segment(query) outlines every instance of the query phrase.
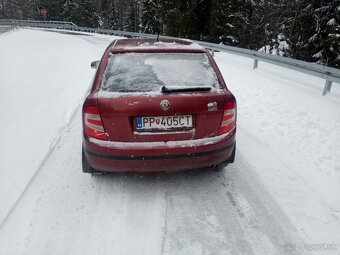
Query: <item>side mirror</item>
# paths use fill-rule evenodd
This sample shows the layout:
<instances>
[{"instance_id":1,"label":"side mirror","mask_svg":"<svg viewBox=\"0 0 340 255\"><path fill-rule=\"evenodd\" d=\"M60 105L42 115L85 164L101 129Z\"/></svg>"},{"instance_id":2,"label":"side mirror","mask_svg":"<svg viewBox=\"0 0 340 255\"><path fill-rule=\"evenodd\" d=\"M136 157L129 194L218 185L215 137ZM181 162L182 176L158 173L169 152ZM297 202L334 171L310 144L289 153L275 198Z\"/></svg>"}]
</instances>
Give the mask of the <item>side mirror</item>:
<instances>
[{"instance_id":1,"label":"side mirror","mask_svg":"<svg viewBox=\"0 0 340 255\"><path fill-rule=\"evenodd\" d=\"M99 60L91 62L91 68L96 69L99 65L100 61Z\"/></svg>"}]
</instances>

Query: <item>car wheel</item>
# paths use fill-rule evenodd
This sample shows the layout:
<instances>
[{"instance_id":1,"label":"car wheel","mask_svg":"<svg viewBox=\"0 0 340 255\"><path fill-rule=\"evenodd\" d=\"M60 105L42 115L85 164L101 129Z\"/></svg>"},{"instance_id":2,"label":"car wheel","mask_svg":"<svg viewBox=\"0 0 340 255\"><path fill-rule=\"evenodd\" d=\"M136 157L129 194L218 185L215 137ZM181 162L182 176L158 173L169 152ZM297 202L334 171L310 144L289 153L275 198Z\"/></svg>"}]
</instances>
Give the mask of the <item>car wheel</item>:
<instances>
[{"instance_id":1,"label":"car wheel","mask_svg":"<svg viewBox=\"0 0 340 255\"><path fill-rule=\"evenodd\" d=\"M82 170L84 173L88 173L93 174L97 172L97 171L90 166L87 160L84 152L84 148L82 148Z\"/></svg>"},{"instance_id":2,"label":"car wheel","mask_svg":"<svg viewBox=\"0 0 340 255\"><path fill-rule=\"evenodd\" d=\"M234 163L236 151L236 144L235 144L232 154L228 160L226 161L229 163Z\"/></svg>"},{"instance_id":3,"label":"car wheel","mask_svg":"<svg viewBox=\"0 0 340 255\"><path fill-rule=\"evenodd\" d=\"M225 167L229 165L227 164L233 163L235 159L236 149L236 145L235 145L232 153L230 157L231 158L229 158L223 162L217 165L211 166L211 168L215 171L219 171L223 169Z\"/></svg>"}]
</instances>

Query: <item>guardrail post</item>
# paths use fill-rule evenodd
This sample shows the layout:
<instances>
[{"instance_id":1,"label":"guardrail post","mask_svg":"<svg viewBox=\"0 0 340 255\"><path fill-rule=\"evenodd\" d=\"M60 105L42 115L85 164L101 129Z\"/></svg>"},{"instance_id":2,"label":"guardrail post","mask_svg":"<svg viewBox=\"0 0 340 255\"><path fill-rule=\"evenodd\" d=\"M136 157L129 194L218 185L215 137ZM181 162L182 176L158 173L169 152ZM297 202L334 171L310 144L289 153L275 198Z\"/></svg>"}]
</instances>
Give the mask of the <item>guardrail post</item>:
<instances>
[{"instance_id":1,"label":"guardrail post","mask_svg":"<svg viewBox=\"0 0 340 255\"><path fill-rule=\"evenodd\" d=\"M215 50L211 50L211 53L214 58L215 52Z\"/></svg>"},{"instance_id":2,"label":"guardrail post","mask_svg":"<svg viewBox=\"0 0 340 255\"><path fill-rule=\"evenodd\" d=\"M253 70L257 69L258 67L258 59L254 59Z\"/></svg>"},{"instance_id":3,"label":"guardrail post","mask_svg":"<svg viewBox=\"0 0 340 255\"><path fill-rule=\"evenodd\" d=\"M331 91L332 83L333 83L332 81L327 79L325 83L324 90L323 89L323 94L322 94L323 96L330 92Z\"/></svg>"}]
</instances>

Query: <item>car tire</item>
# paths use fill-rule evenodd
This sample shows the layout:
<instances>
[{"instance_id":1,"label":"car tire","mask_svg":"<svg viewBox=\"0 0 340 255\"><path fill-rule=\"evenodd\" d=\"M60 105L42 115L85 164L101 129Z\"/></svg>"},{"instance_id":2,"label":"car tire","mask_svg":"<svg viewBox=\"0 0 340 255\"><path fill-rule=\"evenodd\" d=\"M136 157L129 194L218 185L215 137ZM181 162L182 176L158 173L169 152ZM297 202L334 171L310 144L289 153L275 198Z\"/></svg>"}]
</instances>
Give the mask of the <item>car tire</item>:
<instances>
[{"instance_id":1,"label":"car tire","mask_svg":"<svg viewBox=\"0 0 340 255\"><path fill-rule=\"evenodd\" d=\"M85 155L84 148L82 148L82 169L83 173L86 173L93 174L97 172L94 168L91 167L87 160Z\"/></svg>"},{"instance_id":2,"label":"car tire","mask_svg":"<svg viewBox=\"0 0 340 255\"><path fill-rule=\"evenodd\" d=\"M223 168L227 166L231 163L233 163L235 159L236 149L236 145L235 145L232 153L230 157L231 158L229 158L221 163L217 165L212 166L211 168L215 171L219 171L223 169Z\"/></svg>"},{"instance_id":3,"label":"car tire","mask_svg":"<svg viewBox=\"0 0 340 255\"><path fill-rule=\"evenodd\" d=\"M230 163L234 163L235 159L236 151L236 144L235 144L232 154L228 160L225 162Z\"/></svg>"}]
</instances>

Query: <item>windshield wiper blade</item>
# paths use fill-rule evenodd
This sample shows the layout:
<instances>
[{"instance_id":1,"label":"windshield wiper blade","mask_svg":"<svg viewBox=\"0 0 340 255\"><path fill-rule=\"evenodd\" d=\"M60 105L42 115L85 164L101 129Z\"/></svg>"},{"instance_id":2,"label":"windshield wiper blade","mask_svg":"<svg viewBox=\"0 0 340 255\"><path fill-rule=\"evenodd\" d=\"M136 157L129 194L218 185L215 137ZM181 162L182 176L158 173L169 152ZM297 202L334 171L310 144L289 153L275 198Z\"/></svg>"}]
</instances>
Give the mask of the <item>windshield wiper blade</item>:
<instances>
[{"instance_id":1,"label":"windshield wiper blade","mask_svg":"<svg viewBox=\"0 0 340 255\"><path fill-rule=\"evenodd\" d=\"M210 91L211 89L211 87L209 86L202 86L192 87L194 86L187 87L173 86L169 87L165 86L163 86L162 85L161 90L164 93L181 92L195 92L206 91Z\"/></svg>"}]
</instances>

